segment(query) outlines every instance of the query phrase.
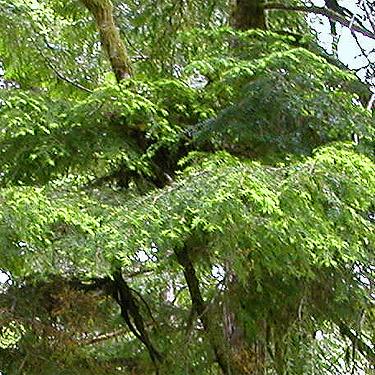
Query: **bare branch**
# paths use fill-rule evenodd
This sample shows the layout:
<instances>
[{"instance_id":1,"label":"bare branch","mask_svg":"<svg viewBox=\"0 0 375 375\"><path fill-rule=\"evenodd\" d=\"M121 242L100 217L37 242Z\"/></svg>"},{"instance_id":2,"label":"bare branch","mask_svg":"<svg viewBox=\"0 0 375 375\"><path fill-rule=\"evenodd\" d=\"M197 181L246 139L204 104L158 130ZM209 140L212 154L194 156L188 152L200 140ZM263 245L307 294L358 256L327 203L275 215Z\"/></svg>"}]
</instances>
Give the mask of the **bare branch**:
<instances>
[{"instance_id":1,"label":"bare branch","mask_svg":"<svg viewBox=\"0 0 375 375\"><path fill-rule=\"evenodd\" d=\"M349 28L354 31L359 33L372 39L375 39L375 33L357 24L352 24L351 20L346 19L346 18L338 13L333 11L329 9L313 6L294 6L277 3L266 3L264 8L271 11L274 10L278 10L293 11L311 13L323 15L333 21L339 22L342 25Z\"/></svg>"},{"instance_id":2,"label":"bare branch","mask_svg":"<svg viewBox=\"0 0 375 375\"><path fill-rule=\"evenodd\" d=\"M97 343L114 338L125 334L128 331L125 329L118 329L118 330L111 332L95 336L95 337L82 341L78 341L79 345L88 345Z\"/></svg>"},{"instance_id":3,"label":"bare branch","mask_svg":"<svg viewBox=\"0 0 375 375\"><path fill-rule=\"evenodd\" d=\"M56 75L59 79L63 80L72 85L80 89L89 93L90 93L94 92L90 89L80 84L65 76L58 70L57 70L49 60L46 60L46 62L51 69Z\"/></svg>"},{"instance_id":4,"label":"bare branch","mask_svg":"<svg viewBox=\"0 0 375 375\"><path fill-rule=\"evenodd\" d=\"M371 11L368 6L365 0L362 2L363 8L366 14L366 18L369 22L373 30L375 30L375 24L373 18L372 16L371 18Z\"/></svg>"}]
</instances>

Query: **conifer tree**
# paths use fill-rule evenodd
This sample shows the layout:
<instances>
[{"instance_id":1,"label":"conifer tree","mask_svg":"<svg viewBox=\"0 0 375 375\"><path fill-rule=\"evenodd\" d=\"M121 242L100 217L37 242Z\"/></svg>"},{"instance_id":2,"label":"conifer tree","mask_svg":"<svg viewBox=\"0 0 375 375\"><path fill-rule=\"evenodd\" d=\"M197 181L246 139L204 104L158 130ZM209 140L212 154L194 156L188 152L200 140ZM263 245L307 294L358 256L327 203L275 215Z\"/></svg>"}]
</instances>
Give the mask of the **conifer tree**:
<instances>
[{"instance_id":1,"label":"conifer tree","mask_svg":"<svg viewBox=\"0 0 375 375\"><path fill-rule=\"evenodd\" d=\"M0 56L3 72L0 106L0 276L0 371L7 374L195 374L256 375L369 373L374 365L374 290L375 194L374 125L369 103L372 91L334 57L323 53L304 15L311 11L372 39L372 7L370 1L357 4L362 20L329 5L319 7L299 2L227 1L91 1L6 1L1 2Z\"/></svg>"}]
</instances>

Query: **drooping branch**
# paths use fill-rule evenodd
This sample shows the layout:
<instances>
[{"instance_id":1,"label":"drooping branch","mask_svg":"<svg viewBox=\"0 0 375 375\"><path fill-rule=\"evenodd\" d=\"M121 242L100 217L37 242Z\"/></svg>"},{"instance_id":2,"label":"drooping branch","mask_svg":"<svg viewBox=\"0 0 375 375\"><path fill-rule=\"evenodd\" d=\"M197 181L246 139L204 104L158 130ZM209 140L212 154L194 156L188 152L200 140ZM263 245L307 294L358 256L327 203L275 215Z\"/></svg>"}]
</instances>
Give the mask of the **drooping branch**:
<instances>
[{"instance_id":1,"label":"drooping branch","mask_svg":"<svg viewBox=\"0 0 375 375\"><path fill-rule=\"evenodd\" d=\"M116 288L115 292L113 296L118 303L121 309L121 314L131 331L146 347L149 352L151 358L154 363L161 362L163 359L162 355L156 350L150 340L146 330L144 322L137 303L130 288L124 279L121 271L119 268L113 275Z\"/></svg>"},{"instance_id":2,"label":"drooping branch","mask_svg":"<svg viewBox=\"0 0 375 375\"><path fill-rule=\"evenodd\" d=\"M38 44L36 40L32 37L32 41L35 47L47 65L56 75L59 79L64 81L80 89L89 93L92 93L93 91L72 79L63 74L60 70L56 68L51 59L49 59ZM48 44L45 39L43 37L46 47ZM34 32L37 33L35 29L34 28Z\"/></svg>"},{"instance_id":3,"label":"drooping branch","mask_svg":"<svg viewBox=\"0 0 375 375\"><path fill-rule=\"evenodd\" d=\"M210 318L206 304L203 299L201 292L200 293L199 281L197 276L187 248L176 250L175 251L176 256L179 263L182 266L184 275L189 291L193 309L197 314L203 325L203 327L207 335L216 357L217 362L225 375L232 374L230 362L226 353L226 349L223 344L223 338L218 336L218 331L213 319Z\"/></svg>"},{"instance_id":4,"label":"drooping branch","mask_svg":"<svg viewBox=\"0 0 375 375\"><path fill-rule=\"evenodd\" d=\"M375 32L367 29L361 25L359 25L355 22L332 10L325 8L313 6L293 6L285 4L275 3L266 3L263 8L270 11L274 10L278 10L293 11L311 13L322 15L326 17L330 20L338 22L342 25L352 30L370 38L375 40Z\"/></svg>"},{"instance_id":5,"label":"drooping branch","mask_svg":"<svg viewBox=\"0 0 375 375\"><path fill-rule=\"evenodd\" d=\"M149 337L145 327L146 325L140 311L137 299L133 296L133 292L123 277L121 269L118 269L113 275L113 280L109 277L88 279L84 281L79 279L65 279L57 277L55 281L61 285L65 285L78 290L86 292L101 291L107 295L111 295L119 305L121 310L121 315L130 330L134 335L138 339L145 345L156 367L157 362L163 362L163 357L154 347ZM80 343L81 344L91 344L120 334L125 331L119 330L112 334L102 335L97 337ZM141 296L139 295L148 310L151 317L152 315L150 310ZM135 276L140 273L137 272L132 275Z\"/></svg>"},{"instance_id":6,"label":"drooping branch","mask_svg":"<svg viewBox=\"0 0 375 375\"><path fill-rule=\"evenodd\" d=\"M132 65L125 46L120 36L120 34L115 24L113 13L113 3L109 0L80 0L91 13L94 17L99 31L102 45L107 55L118 83L132 75Z\"/></svg>"}]
</instances>

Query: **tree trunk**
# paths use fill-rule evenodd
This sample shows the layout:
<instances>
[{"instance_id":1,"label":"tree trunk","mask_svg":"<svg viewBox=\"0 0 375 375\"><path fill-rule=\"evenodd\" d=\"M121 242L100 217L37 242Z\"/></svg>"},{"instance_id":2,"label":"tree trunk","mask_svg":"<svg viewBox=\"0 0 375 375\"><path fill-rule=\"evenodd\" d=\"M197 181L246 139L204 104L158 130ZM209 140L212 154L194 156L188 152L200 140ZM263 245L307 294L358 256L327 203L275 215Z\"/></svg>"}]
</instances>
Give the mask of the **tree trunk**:
<instances>
[{"instance_id":1,"label":"tree trunk","mask_svg":"<svg viewBox=\"0 0 375 375\"><path fill-rule=\"evenodd\" d=\"M193 308L201 321L208 339L213 350L218 364L224 375L265 375L264 363L262 360L264 356L261 352L265 346L258 347L250 348L245 342L241 329L233 319L235 315L226 310L226 314L223 328L221 324L222 317L213 314L209 306L204 301L200 291L199 280L197 276L191 259L189 255L189 249L186 247L175 252L178 262L182 266L186 282L188 287ZM229 328L232 332L227 332Z\"/></svg>"},{"instance_id":2,"label":"tree trunk","mask_svg":"<svg viewBox=\"0 0 375 375\"><path fill-rule=\"evenodd\" d=\"M235 0L234 7L231 20L231 25L234 29L243 31L251 29L263 29L263 30L267 28L266 21L266 15L264 7L264 1L260 0Z\"/></svg>"},{"instance_id":3,"label":"tree trunk","mask_svg":"<svg viewBox=\"0 0 375 375\"><path fill-rule=\"evenodd\" d=\"M115 76L118 83L132 75L132 71L131 62L129 58L124 44L116 27L113 15L113 3L109 0L80 0L91 13L94 17L99 31L102 45L108 57Z\"/></svg>"},{"instance_id":4,"label":"tree trunk","mask_svg":"<svg viewBox=\"0 0 375 375\"><path fill-rule=\"evenodd\" d=\"M241 298L246 292L239 286L235 275L232 271L233 268L229 261L226 265L226 294L223 300L224 325L224 329L226 341L231 351L231 356L232 366L235 370L237 374L245 375L265 375L265 346L262 339L256 340L251 343L246 339L244 331L244 318L240 312L242 303ZM265 320L259 320L258 324L259 328L258 330L260 338L264 337L265 327Z\"/></svg>"}]
</instances>

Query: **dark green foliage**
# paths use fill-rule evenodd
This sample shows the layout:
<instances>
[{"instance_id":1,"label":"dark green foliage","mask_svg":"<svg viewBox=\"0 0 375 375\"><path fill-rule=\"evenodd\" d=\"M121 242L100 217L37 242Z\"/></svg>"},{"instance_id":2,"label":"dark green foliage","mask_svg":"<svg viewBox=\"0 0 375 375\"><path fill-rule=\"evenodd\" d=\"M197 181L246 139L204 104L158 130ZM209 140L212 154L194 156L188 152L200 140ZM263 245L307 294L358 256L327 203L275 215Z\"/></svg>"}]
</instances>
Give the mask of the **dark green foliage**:
<instances>
[{"instance_id":1,"label":"dark green foliage","mask_svg":"<svg viewBox=\"0 0 375 375\"><path fill-rule=\"evenodd\" d=\"M275 159L275 154L308 154L316 147L330 141L351 139L352 132L356 132L364 138L372 138L371 117L361 108L357 96L344 91L343 85L354 78L341 72L336 68L327 64L308 51L299 48L271 54L257 63L243 67L232 67L223 73L222 85L227 84L230 88L233 104L224 109L215 117L203 122L195 135L196 143L211 144L214 148L225 149L236 154L257 157L271 155Z\"/></svg>"}]
</instances>

